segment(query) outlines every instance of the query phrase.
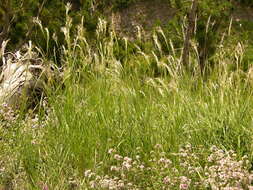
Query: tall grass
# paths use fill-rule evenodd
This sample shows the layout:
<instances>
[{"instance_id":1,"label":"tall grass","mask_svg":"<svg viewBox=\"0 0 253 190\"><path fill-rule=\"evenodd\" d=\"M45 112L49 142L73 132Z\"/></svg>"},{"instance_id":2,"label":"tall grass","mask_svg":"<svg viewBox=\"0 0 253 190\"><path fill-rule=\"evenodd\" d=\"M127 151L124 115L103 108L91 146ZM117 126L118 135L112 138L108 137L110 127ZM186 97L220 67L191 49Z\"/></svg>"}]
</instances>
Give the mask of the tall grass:
<instances>
[{"instance_id":1,"label":"tall grass","mask_svg":"<svg viewBox=\"0 0 253 190\"><path fill-rule=\"evenodd\" d=\"M250 73L241 71L240 66L243 54L243 45L239 43L236 47L230 48L222 47L215 57L216 63L208 79L202 79L197 64L197 59L193 51L190 57L192 65L192 73L188 72L181 64L180 51L173 49L173 43L159 30L163 36L167 47L172 54L166 55L162 52L158 38L154 34L153 47L151 53L147 53L136 44L136 54L129 53L130 42L125 39L123 48L126 58L122 63L114 53L121 50L120 40L114 32L110 29L105 21L100 20L97 31L97 40L90 42L87 38L84 29L80 26L73 28L68 12L69 6L66 13L67 23L62 29L65 36L66 44L62 49L62 60L64 64L63 79L61 86L48 97L48 105L37 114L30 113L25 118L14 114L10 110L1 113L0 141L0 189L105 189L243 189L252 189L251 184L250 163L252 159L252 122L253 106ZM223 178L211 175L212 166L220 166L220 161L228 162L228 168L242 175L242 180L227 173L228 169L223 164L220 171L229 176L229 180L223 183ZM164 170L162 165L168 161L158 161L162 158L167 159L171 166ZM182 165L186 163L193 168L194 175ZM218 159L209 162L207 157L212 155ZM240 159L242 165L235 166ZM243 165L243 160L247 160L247 166ZM118 167L118 173L113 170ZM209 151L212 146L217 147ZM230 150L235 151L232 156Z\"/></svg>"}]
</instances>

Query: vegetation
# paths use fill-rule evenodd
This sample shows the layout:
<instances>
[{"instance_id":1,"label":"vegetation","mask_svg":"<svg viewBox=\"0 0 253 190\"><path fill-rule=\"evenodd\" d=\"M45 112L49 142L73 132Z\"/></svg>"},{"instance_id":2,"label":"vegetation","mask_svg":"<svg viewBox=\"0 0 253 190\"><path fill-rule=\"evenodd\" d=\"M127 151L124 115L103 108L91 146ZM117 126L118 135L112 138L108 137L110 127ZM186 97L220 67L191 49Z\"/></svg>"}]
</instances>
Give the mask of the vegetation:
<instances>
[{"instance_id":1,"label":"vegetation","mask_svg":"<svg viewBox=\"0 0 253 190\"><path fill-rule=\"evenodd\" d=\"M240 0L239 2L243 4L244 5L253 6L253 2L250 0Z\"/></svg>"},{"instance_id":2,"label":"vegetation","mask_svg":"<svg viewBox=\"0 0 253 190\"><path fill-rule=\"evenodd\" d=\"M67 4L66 10L60 9L52 13L48 10L56 10L55 6L63 7L63 1L56 5L48 0L40 14L44 21L36 20L29 35L23 35L15 41L15 31L23 32L24 25L18 30L17 21L21 16L14 17L10 28L6 34L11 40L7 50L14 50L27 40L33 40L33 47L30 51L36 52L45 63L52 62L55 69L59 69L59 80L54 88L47 89L47 96L42 96L35 110L20 109L15 111L4 103L0 111L0 189L36 189L40 190L103 189L212 189L232 190L253 189L252 173L253 137L252 123L253 105L252 87L253 81L252 59L247 54L252 46L248 36L250 32L243 23L220 22L221 27L216 26L217 19L225 18L224 13L229 13L230 6L223 4L215 11L216 5L205 2L198 8L200 12L195 31L190 40L189 57L189 67L182 64L185 29L190 26L185 15L191 5L183 1L171 1L172 6L180 2L184 7L167 26L155 28L148 42L141 31L133 41L118 36L109 23L98 17L103 13L84 11L76 16L72 15L74 10ZM199 64L201 51L206 51L205 69L209 72L203 72ZM0 57L8 61L7 53L2 46ZM23 10L28 4L21 4L11 10ZM50 17L56 17L55 23L48 22ZM225 5L227 12L220 13ZM207 46L201 45L202 39ZM89 14L95 14L93 19ZM23 18L29 20L30 16ZM250 22L246 25L250 27Z\"/></svg>"}]
</instances>

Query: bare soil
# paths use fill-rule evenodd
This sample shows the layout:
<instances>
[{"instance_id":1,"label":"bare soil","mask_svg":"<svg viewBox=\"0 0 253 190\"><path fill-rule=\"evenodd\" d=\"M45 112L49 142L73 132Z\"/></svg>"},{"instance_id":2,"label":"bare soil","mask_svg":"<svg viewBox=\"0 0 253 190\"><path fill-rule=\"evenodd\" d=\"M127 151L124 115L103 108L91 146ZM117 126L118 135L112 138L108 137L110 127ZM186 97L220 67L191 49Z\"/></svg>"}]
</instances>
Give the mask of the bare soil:
<instances>
[{"instance_id":1,"label":"bare soil","mask_svg":"<svg viewBox=\"0 0 253 190\"><path fill-rule=\"evenodd\" d=\"M153 1L142 1L134 4L124 9L114 13L112 13L111 18L113 24L115 28L116 32L123 36L126 36L131 39L132 38L136 35L137 30L137 26L138 26L145 31L150 31L156 24L165 25L175 14L175 9L170 8L169 4L165 2L162 0L157 0Z\"/></svg>"}]
</instances>

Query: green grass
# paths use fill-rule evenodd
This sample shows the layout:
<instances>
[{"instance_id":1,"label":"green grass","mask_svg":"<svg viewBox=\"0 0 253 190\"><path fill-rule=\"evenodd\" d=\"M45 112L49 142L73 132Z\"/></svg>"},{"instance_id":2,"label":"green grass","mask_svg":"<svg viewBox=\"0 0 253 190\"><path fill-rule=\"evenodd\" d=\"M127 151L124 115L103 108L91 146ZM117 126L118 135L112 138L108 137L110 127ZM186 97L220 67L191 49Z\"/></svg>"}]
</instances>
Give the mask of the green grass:
<instances>
[{"instance_id":1,"label":"green grass","mask_svg":"<svg viewBox=\"0 0 253 190\"><path fill-rule=\"evenodd\" d=\"M213 145L226 150L235 150L239 157L252 154L252 97L250 87L243 88L235 85L222 86L219 81L217 83L211 82L202 83L198 81L187 78L177 81L177 86L169 87L170 81L164 78L164 87L155 86L141 81L137 78L127 76L117 80L109 77L89 77L84 84L67 85L59 96L51 97L49 101L54 111L50 116L44 127L27 125L18 123L8 128L1 128L1 136L4 134L1 144L0 155L3 162L0 166L7 167L2 173L0 180L6 185L6 179L10 178L11 183L15 183L14 179L22 176L20 184L24 185L24 189L38 189L39 181L47 184L53 189L72 189L68 186L70 179L79 180L84 177L84 171L91 168L97 169L98 163L102 161L104 165L96 172L101 173L108 172L107 168L110 163L107 151L114 146L121 155L135 156L137 147L141 147L141 154L147 161L150 152L156 144L161 144L168 154L178 152L180 147L188 143L195 147L203 146L206 151Z\"/></svg>"},{"instance_id":2,"label":"green grass","mask_svg":"<svg viewBox=\"0 0 253 190\"><path fill-rule=\"evenodd\" d=\"M248 178L248 173L251 163L244 167L242 165L230 167L229 163L233 163L237 160L246 160L242 157L247 155L252 162L252 146L253 128L252 117L253 111L252 82L249 73L243 72L240 68L242 54L239 46L228 49L223 48L216 54L216 63L212 73L204 79L200 76L195 55L191 53L192 72L187 71L181 64L177 53L168 56L159 51L159 42L155 40L153 55L140 51L134 54L127 54L127 44L125 48L127 58L122 67L116 58L113 51L119 47L113 33L105 34L106 28L101 21L98 30L98 38L95 51L88 42L80 29L75 39L68 38L68 29L65 34L67 46L61 57L65 68L63 74L63 85L55 91L50 92L48 98L48 107L39 109L38 113L31 113L26 116L22 113L12 121L8 120L9 115L1 112L0 143L0 189L60 189L92 189L90 184L93 180L86 176L87 170L91 169L97 175L107 180L106 174L113 181L117 175L109 168L122 164L115 159L108 152L112 147L120 155L130 157L138 162L133 171L122 167L124 183L132 182L137 188L126 187L117 189L162 189L166 183L167 176L171 176L175 184L171 189L179 189L188 184L190 189L215 189L213 184L194 186L193 182L202 182L213 177L204 176L210 167L220 162L208 162L208 156L214 154L221 159L230 160L220 169L228 168L232 170L237 167L242 168L239 173L246 173L244 179ZM164 170L158 159L167 157L173 162L171 168ZM226 184L219 184L218 187L232 186L240 180L233 178ZM190 173L182 164L190 164L195 170L194 174ZM224 151L209 152L213 145ZM185 176L192 181L191 185L183 181ZM94 189L110 189L100 184ZM152 170L137 169L141 165ZM244 182L242 187L246 188L251 182ZM231 156L228 150L233 150L236 154ZM189 144L192 148L181 149ZM126 157L123 164L129 164ZM179 153L187 153L186 158ZM235 69L230 71L231 63ZM159 57L154 53L158 51ZM134 158L140 156L141 160Z\"/></svg>"}]
</instances>

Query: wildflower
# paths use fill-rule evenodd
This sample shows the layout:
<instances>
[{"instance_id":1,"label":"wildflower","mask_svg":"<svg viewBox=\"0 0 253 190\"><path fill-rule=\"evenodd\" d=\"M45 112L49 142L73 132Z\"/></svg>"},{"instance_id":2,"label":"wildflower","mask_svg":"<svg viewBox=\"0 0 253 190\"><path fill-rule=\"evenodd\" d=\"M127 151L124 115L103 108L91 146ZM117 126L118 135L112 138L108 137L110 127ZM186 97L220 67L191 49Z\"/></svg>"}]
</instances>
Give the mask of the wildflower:
<instances>
[{"instance_id":1,"label":"wildflower","mask_svg":"<svg viewBox=\"0 0 253 190\"><path fill-rule=\"evenodd\" d=\"M37 144L35 139L34 138L31 142L32 145L33 143L33 145Z\"/></svg>"},{"instance_id":2,"label":"wildflower","mask_svg":"<svg viewBox=\"0 0 253 190\"><path fill-rule=\"evenodd\" d=\"M118 181L118 186L119 188L123 188L125 184L123 184L125 183L121 180Z\"/></svg>"},{"instance_id":3,"label":"wildflower","mask_svg":"<svg viewBox=\"0 0 253 190\"><path fill-rule=\"evenodd\" d=\"M132 166L129 162L125 161L124 161L122 164L123 168L127 169L128 171Z\"/></svg>"},{"instance_id":4,"label":"wildflower","mask_svg":"<svg viewBox=\"0 0 253 190\"><path fill-rule=\"evenodd\" d=\"M164 163L165 161L165 159L163 158L159 158L161 159L157 162L160 163Z\"/></svg>"},{"instance_id":5,"label":"wildflower","mask_svg":"<svg viewBox=\"0 0 253 190\"><path fill-rule=\"evenodd\" d=\"M115 166L111 166L110 170L113 171L119 171L121 169L119 167Z\"/></svg>"},{"instance_id":6,"label":"wildflower","mask_svg":"<svg viewBox=\"0 0 253 190\"><path fill-rule=\"evenodd\" d=\"M115 149L111 148L108 150L108 154L111 154L115 152Z\"/></svg>"},{"instance_id":7,"label":"wildflower","mask_svg":"<svg viewBox=\"0 0 253 190\"><path fill-rule=\"evenodd\" d=\"M163 170L170 167L168 166L172 163L171 160L170 160L166 158L163 157L159 159L158 162L159 164L163 164L162 168L161 169Z\"/></svg>"},{"instance_id":8,"label":"wildflower","mask_svg":"<svg viewBox=\"0 0 253 190\"><path fill-rule=\"evenodd\" d=\"M183 156L183 158L188 156L188 154L184 152L183 152L179 154L182 158Z\"/></svg>"},{"instance_id":9,"label":"wildflower","mask_svg":"<svg viewBox=\"0 0 253 190\"><path fill-rule=\"evenodd\" d=\"M89 184L91 188L96 188L96 182L94 181L90 181Z\"/></svg>"},{"instance_id":10,"label":"wildflower","mask_svg":"<svg viewBox=\"0 0 253 190\"><path fill-rule=\"evenodd\" d=\"M189 187L189 185L185 183L181 184L180 185L180 189L183 190L187 190Z\"/></svg>"},{"instance_id":11,"label":"wildflower","mask_svg":"<svg viewBox=\"0 0 253 190\"><path fill-rule=\"evenodd\" d=\"M110 180L106 179L103 179L100 183L101 187L104 188L109 188L110 184Z\"/></svg>"},{"instance_id":12,"label":"wildflower","mask_svg":"<svg viewBox=\"0 0 253 190\"><path fill-rule=\"evenodd\" d=\"M132 159L128 157L124 157L124 161L129 162L133 161L132 160Z\"/></svg>"},{"instance_id":13,"label":"wildflower","mask_svg":"<svg viewBox=\"0 0 253 190\"><path fill-rule=\"evenodd\" d=\"M117 161L122 160L122 156L121 156L117 154L115 154L114 157L114 159L119 160Z\"/></svg>"},{"instance_id":14,"label":"wildflower","mask_svg":"<svg viewBox=\"0 0 253 190\"><path fill-rule=\"evenodd\" d=\"M84 172L84 176L88 178L91 178L94 174L91 170L87 170Z\"/></svg>"},{"instance_id":15,"label":"wildflower","mask_svg":"<svg viewBox=\"0 0 253 190\"><path fill-rule=\"evenodd\" d=\"M136 155L136 159L139 160L140 158L140 156L138 155Z\"/></svg>"},{"instance_id":16,"label":"wildflower","mask_svg":"<svg viewBox=\"0 0 253 190\"><path fill-rule=\"evenodd\" d=\"M167 175L165 178L164 176L163 183L165 184L169 184L170 183L170 179Z\"/></svg>"},{"instance_id":17,"label":"wildflower","mask_svg":"<svg viewBox=\"0 0 253 190\"><path fill-rule=\"evenodd\" d=\"M250 184L253 180L253 174L251 174L250 173L249 178Z\"/></svg>"}]
</instances>

